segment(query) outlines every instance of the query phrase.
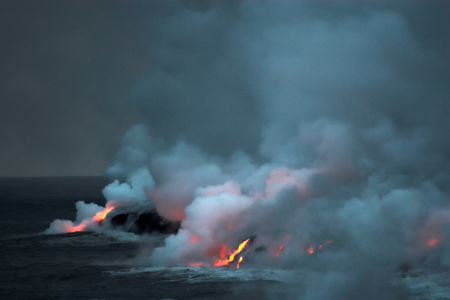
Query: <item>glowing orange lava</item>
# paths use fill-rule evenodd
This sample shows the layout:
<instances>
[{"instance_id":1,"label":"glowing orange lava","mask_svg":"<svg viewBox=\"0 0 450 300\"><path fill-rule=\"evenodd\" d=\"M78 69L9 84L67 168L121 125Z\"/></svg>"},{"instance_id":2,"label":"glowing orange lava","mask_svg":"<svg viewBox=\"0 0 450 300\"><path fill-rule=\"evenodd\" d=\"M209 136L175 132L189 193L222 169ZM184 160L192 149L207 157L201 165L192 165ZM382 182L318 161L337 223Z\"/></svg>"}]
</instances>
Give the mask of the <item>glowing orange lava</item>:
<instances>
[{"instance_id":1,"label":"glowing orange lava","mask_svg":"<svg viewBox=\"0 0 450 300\"><path fill-rule=\"evenodd\" d=\"M236 250L230 255L229 262L232 262L234 259L235 255L236 255L242 251L245 246L249 241L251 239L248 239L246 240L240 244L237 250Z\"/></svg>"},{"instance_id":2,"label":"glowing orange lava","mask_svg":"<svg viewBox=\"0 0 450 300\"><path fill-rule=\"evenodd\" d=\"M103 210L97 213L92 219L92 221L96 221L98 222L102 221L106 218L107 214L115 208L114 206L109 206L111 207L107 207Z\"/></svg>"},{"instance_id":3,"label":"glowing orange lava","mask_svg":"<svg viewBox=\"0 0 450 300\"><path fill-rule=\"evenodd\" d=\"M281 255L282 251L285 250L285 244L292 238L290 237L292 236L288 235L286 236L281 240L281 244L276 252L274 253L277 258ZM287 249L286 247L286 251L287 253Z\"/></svg>"},{"instance_id":4,"label":"glowing orange lava","mask_svg":"<svg viewBox=\"0 0 450 300\"><path fill-rule=\"evenodd\" d=\"M315 249L313 244L310 245L306 251L307 254L309 255L313 254L316 250L322 250L325 245L330 244L334 242L333 240L327 240L326 242L320 245L316 248Z\"/></svg>"},{"instance_id":5,"label":"glowing orange lava","mask_svg":"<svg viewBox=\"0 0 450 300\"><path fill-rule=\"evenodd\" d=\"M83 220L79 225L73 226L67 229L67 231L73 233L73 232L77 232L84 231L89 223L96 222L100 222L104 220L108 213L114 209L116 208L113 206L109 206L111 207L107 207L103 210L99 212L94 215L91 220Z\"/></svg>"},{"instance_id":6,"label":"glowing orange lava","mask_svg":"<svg viewBox=\"0 0 450 300\"><path fill-rule=\"evenodd\" d=\"M249 239L247 239L239 245L238 249L232 252L228 259L226 258L219 259L215 261L213 265L216 267L224 266L229 264L229 263L234 261L235 256L241 252L249 241L251 240Z\"/></svg>"},{"instance_id":7,"label":"glowing orange lava","mask_svg":"<svg viewBox=\"0 0 450 300\"><path fill-rule=\"evenodd\" d=\"M284 248L284 245L285 244L281 245L275 255L277 258L279 257L281 253Z\"/></svg>"},{"instance_id":8,"label":"glowing orange lava","mask_svg":"<svg viewBox=\"0 0 450 300\"><path fill-rule=\"evenodd\" d=\"M431 238L426 242L426 244L427 246L431 248L434 247L438 246L444 239L443 237L439 238L435 237Z\"/></svg>"},{"instance_id":9,"label":"glowing orange lava","mask_svg":"<svg viewBox=\"0 0 450 300\"><path fill-rule=\"evenodd\" d=\"M242 262L243 258L242 256L241 256L238 261L237 265L237 269L239 269L239 264Z\"/></svg>"},{"instance_id":10,"label":"glowing orange lava","mask_svg":"<svg viewBox=\"0 0 450 300\"><path fill-rule=\"evenodd\" d=\"M69 232L73 233L74 232L79 232L85 230L86 226L86 222L84 220L83 222L76 226L71 227L69 230Z\"/></svg>"},{"instance_id":11,"label":"glowing orange lava","mask_svg":"<svg viewBox=\"0 0 450 300\"><path fill-rule=\"evenodd\" d=\"M190 242L198 242L200 239L200 237L194 236L193 235L189 241Z\"/></svg>"},{"instance_id":12,"label":"glowing orange lava","mask_svg":"<svg viewBox=\"0 0 450 300\"><path fill-rule=\"evenodd\" d=\"M319 245L318 249L321 250L322 250L323 246L328 245L326 244L330 244L334 242L333 240L327 240L326 242L320 245Z\"/></svg>"},{"instance_id":13,"label":"glowing orange lava","mask_svg":"<svg viewBox=\"0 0 450 300\"><path fill-rule=\"evenodd\" d=\"M204 265L204 263L200 262L195 262L187 264L191 267L203 267Z\"/></svg>"}]
</instances>

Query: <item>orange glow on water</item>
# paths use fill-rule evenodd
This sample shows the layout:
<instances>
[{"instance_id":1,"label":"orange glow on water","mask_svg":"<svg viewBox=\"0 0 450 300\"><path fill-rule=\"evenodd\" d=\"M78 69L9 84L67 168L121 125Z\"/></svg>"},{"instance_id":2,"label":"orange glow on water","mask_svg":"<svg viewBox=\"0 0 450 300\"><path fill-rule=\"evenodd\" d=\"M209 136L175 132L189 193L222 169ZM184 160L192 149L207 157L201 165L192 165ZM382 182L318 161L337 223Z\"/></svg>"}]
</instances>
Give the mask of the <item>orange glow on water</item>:
<instances>
[{"instance_id":1,"label":"orange glow on water","mask_svg":"<svg viewBox=\"0 0 450 300\"><path fill-rule=\"evenodd\" d=\"M204 263L200 262L195 262L187 264L191 267L203 267L204 265Z\"/></svg>"}]
</instances>

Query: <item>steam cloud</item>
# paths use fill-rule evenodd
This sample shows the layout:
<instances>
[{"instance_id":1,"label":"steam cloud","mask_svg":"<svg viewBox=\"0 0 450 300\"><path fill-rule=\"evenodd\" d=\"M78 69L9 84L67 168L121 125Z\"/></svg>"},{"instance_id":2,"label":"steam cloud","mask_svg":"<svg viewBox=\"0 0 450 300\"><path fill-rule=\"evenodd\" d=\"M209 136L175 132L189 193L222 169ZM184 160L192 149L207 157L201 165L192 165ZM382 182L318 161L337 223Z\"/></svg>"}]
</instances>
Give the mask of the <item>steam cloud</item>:
<instances>
[{"instance_id":1,"label":"steam cloud","mask_svg":"<svg viewBox=\"0 0 450 300\"><path fill-rule=\"evenodd\" d=\"M114 181L104 189L105 199L116 207L153 207L168 220L183 221L178 234L167 237L163 246L155 249L148 259L148 264L165 266L197 263L211 267L222 244L234 249L246 238L252 237L252 244L245 257L246 265L256 267L301 268L308 270L304 286L297 291L298 297L306 299L396 299L403 295L393 294L389 283L400 266L450 267L449 139L448 102L448 86L439 79L446 57L442 52L425 49L417 41L404 17L393 11L360 7L353 14L339 13L332 16L308 3L237 2L232 4L216 3L191 3L181 8L170 4L166 6L167 16L160 21L149 59L155 63L155 69L133 90L129 105L138 105L149 118L148 126L136 125L127 132L113 164L106 172ZM76 224L91 218L103 208L79 201ZM68 221L55 220L47 233L64 232ZM153 120L158 111L167 119ZM308 247L313 247L316 255L308 255ZM319 252L317 246L332 240ZM330 5L339 11L345 4ZM90 227L100 230L100 226L94 221ZM148 130L163 134L150 136Z\"/></svg>"}]
</instances>

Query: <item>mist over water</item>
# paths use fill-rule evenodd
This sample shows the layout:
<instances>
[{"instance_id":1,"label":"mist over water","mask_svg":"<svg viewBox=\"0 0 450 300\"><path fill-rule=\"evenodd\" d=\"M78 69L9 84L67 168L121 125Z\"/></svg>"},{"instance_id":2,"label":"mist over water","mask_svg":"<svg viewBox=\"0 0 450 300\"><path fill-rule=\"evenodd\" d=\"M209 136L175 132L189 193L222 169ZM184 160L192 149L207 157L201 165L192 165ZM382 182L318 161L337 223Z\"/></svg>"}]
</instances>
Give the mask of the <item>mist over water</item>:
<instances>
[{"instance_id":1,"label":"mist over water","mask_svg":"<svg viewBox=\"0 0 450 300\"><path fill-rule=\"evenodd\" d=\"M164 13L155 18L149 57L154 68L133 87L127 102L142 111L142 124L133 126L123 137L116 157L105 173L112 181L104 189L105 207L78 201L75 221L55 220L45 233L67 233L83 223L82 230L98 232L113 229L108 217L101 224L95 216L109 207L131 212L154 209L168 221L181 222L181 229L137 259L142 267L181 267L196 265L212 268L246 239L252 240L242 253L241 269L301 270L303 283L289 286L289 297L303 299L405 299L410 295L406 288L395 284L395 280L417 270L430 270L448 273L450 266L450 164L449 119L448 54L426 45L400 10L371 4L326 3L324 7L307 2L209 2L154 4ZM277 299L277 290L268 288L265 295Z\"/></svg>"}]
</instances>

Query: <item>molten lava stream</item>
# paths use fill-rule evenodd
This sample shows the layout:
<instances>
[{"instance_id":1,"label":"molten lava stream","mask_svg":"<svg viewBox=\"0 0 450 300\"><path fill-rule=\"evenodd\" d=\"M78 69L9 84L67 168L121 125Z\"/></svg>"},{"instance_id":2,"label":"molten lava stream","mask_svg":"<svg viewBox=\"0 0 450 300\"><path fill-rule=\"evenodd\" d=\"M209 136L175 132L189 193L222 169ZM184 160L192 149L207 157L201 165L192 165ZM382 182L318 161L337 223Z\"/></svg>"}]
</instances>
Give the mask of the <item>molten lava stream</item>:
<instances>
[{"instance_id":1,"label":"molten lava stream","mask_svg":"<svg viewBox=\"0 0 450 300\"><path fill-rule=\"evenodd\" d=\"M278 258L283 250L284 249L284 245L285 244L281 245L277 251L276 250L275 256Z\"/></svg>"},{"instance_id":2,"label":"molten lava stream","mask_svg":"<svg viewBox=\"0 0 450 300\"><path fill-rule=\"evenodd\" d=\"M242 256L241 256L238 261L237 265L237 269L239 269L239 264L242 262L243 258Z\"/></svg>"},{"instance_id":3,"label":"molten lava stream","mask_svg":"<svg viewBox=\"0 0 450 300\"><path fill-rule=\"evenodd\" d=\"M109 206L111 207L106 207L104 210L97 212L91 220L83 220L79 225L73 226L67 230L72 233L77 232L84 231L89 223L94 222L100 223L105 219L109 212L116 208L113 206Z\"/></svg>"},{"instance_id":4,"label":"molten lava stream","mask_svg":"<svg viewBox=\"0 0 450 300\"><path fill-rule=\"evenodd\" d=\"M213 265L216 267L224 266L229 264L229 263L234 261L235 256L241 252L243 252L242 251L250 240L250 238L240 244L237 250L233 251L233 252L229 257L228 259L224 258L225 259L219 259L215 261ZM242 260L243 259L241 255L241 257L238 263L237 268L239 268L239 264Z\"/></svg>"},{"instance_id":5,"label":"molten lava stream","mask_svg":"<svg viewBox=\"0 0 450 300\"><path fill-rule=\"evenodd\" d=\"M314 244L311 244L307 250L306 251L307 254L310 255L314 253L314 252L318 250L322 250L324 246L335 242L332 240L327 240L326 242L320 245L316 248L314 248Z\"/></svg>"},{"instance_id":6,"label":"molten lava stream","mask_svg":"<svg viewBox=\"0 0 450 300\"><path fill-rule=\"evenodd\" d=\"M95 221L100 222L104 220L109 212L116 208L113 206L108 207L108 205L105 209L97 213L96 214L92 219L92 221Z\"/></svg>"},{"instance_id":7,"label":"molten lava stream","mask_svg":"<svg viewBox=\"0 0 450 300\"><path fill-rule=\"evenodd\" d=\"M86 227L86 221L83 221L83 222L76 226L72 226L68 231L72 233L77 232L84 231Z\"/></svg>"},{"instance_id":8,"label":"molten lava stream","mask_svg":"<svg viewBox=\"0 0 450 300\"><path fill-rule=\"evenodd\" d=\"M278 249L279 250L276 250L274 254L276 258L279 258L283 250L284 252L286 244L291 238L290 234L281 239L281 244ZM287 253L287 249L286 247L286 251Z\"/></svg>"}]
</instances>

